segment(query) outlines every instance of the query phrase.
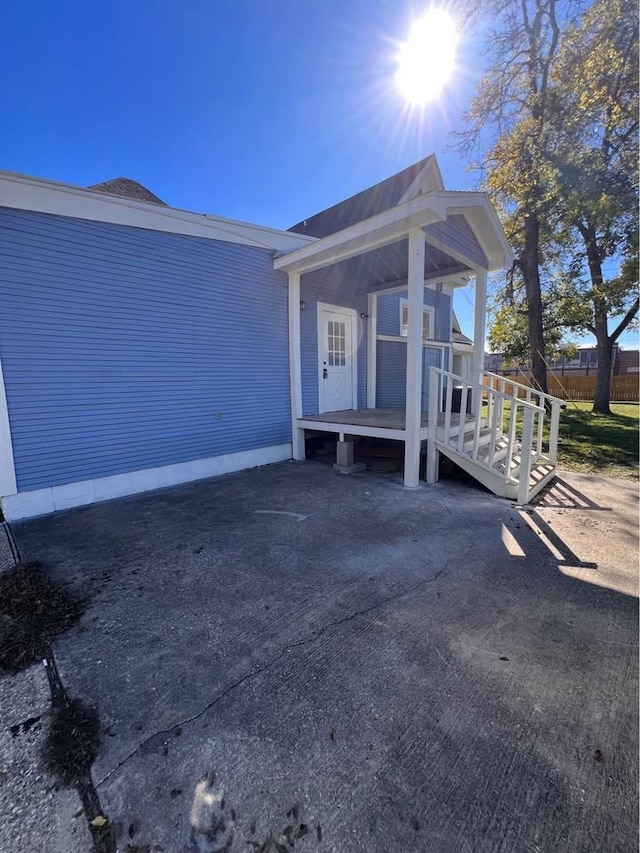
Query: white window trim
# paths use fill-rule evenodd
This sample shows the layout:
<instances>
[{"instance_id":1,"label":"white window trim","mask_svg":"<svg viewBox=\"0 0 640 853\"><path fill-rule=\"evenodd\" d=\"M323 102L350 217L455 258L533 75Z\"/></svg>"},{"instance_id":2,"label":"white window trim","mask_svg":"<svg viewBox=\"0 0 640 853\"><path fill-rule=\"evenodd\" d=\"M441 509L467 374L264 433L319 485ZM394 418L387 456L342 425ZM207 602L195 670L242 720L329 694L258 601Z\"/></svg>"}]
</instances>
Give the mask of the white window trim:
<instances>
[{"instance_id":1,"label":"white window trim","mask_svg":"<svg viewBox=\"0 0 640 853\"><path fill-rule=\"evenodd\" d=\"M423 341L435 339L435 307L425 305L423 308L423 315L429 316L428 329L429 334L425 337L424 333L424 319L423 322ZM408 298L401 297L399 301L399 323L400 337L404 338L408 338L408 325L404 328L403 319L403 315L406 308L408 318Z\"/></svg>"}]
</instances>

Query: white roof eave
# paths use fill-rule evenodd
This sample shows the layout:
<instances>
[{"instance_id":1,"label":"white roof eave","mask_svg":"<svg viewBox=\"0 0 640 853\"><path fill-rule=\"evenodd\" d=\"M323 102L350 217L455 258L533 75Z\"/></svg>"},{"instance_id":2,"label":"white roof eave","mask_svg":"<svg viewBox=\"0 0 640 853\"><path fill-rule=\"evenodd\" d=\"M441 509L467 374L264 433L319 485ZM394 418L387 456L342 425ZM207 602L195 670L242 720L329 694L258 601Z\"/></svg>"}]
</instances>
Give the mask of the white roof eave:
<instances>
[{"instance_id":1,"label":"white roof eave","mask_svg":"<svg viewBox=\"0 0 640 853\"><path fill-rule=\"evenodd\" d=\"M412 228L423 227L457 213L466 215L487 257L489 272L512 266L513 256L500 223L486 193L475 192L435 191L424 194L318 240L313 244L278 255L274 262L275 269L290 272L309 272L402 239Z\"/></svg>"},{"instance_id":2,"label":"white roof eave","mask_svg":"<svg viewBox=\"0 0 640 853\"><path fill-rule=\"evenodd\" d=\"M272 251L289 251L316 241L306 236L243 222L115 196L81 187L9 172L0 172L0 206L11 208L121 225L235 243L268 249Z\"/></svg>"},{"instance_id":3,"label":"white roof eave","mask_svg":"<svg viewBox=\"0 0 640 853\"><path fill-rule=\"evenodd\" d=\"M431 194L425 194L320 239L313 244L276 257L274 264L275 269L290 272L308 272L349 258L400 240L412 230L446 218L446 211L440 198Z\"/></svg>"}]
</instances>

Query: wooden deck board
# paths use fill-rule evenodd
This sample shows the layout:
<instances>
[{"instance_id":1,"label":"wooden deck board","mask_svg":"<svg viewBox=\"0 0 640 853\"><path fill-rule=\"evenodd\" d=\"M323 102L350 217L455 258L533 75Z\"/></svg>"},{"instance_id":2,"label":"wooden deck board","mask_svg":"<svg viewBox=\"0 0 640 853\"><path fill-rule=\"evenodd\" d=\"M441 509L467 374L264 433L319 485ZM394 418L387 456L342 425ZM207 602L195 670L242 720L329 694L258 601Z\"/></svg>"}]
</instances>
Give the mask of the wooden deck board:
<instances>
[{"instance_id":1,"label":"wooden deck board","mask_svg":"<svg viewBox=\"0 0 640 853\"><path fill-rule=\"evenodd\" d=\"M309 424L309 428L313 428L313 423L334 423L338 425L360 426L370 428L405 430L405 410L397 409L379 409L348 410L304 416L298 420ZM421 425L423 429L428 428L428 412L422 412ZM451 414L451 426L456 426L459 422L460 418L459 414ZM440 414L438 420L438 426L444 426L444 414ZM469 422L473 421L473 415L467 415L465 419Z\"/></svg>"},{"instance_id":2,"label":"wooden deck board","mask_svg":"<svg viewBox=\"0 0 640 853\"><path fill-rule=\"evenodd\" d=\"M405 426L405 411L398 409L365 409L361 410L348 410L305 416L300 420L311 422L317 422L345 424L356 426L375 427L404 430ZM428 426L427 413L422 413L422 427Z\"/></svg>"}]
</instances>

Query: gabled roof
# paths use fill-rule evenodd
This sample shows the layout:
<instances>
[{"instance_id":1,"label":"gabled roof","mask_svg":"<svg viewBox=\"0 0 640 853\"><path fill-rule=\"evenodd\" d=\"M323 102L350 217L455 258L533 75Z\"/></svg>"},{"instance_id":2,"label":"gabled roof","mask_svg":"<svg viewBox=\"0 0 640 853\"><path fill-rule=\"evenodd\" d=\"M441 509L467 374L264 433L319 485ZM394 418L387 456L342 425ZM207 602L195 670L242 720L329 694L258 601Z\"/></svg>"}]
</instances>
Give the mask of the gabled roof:
<instances>
[{"instance_id":1,"label":"gabled roof","mask_svg":"<svg viewBox=\"0 0 640 853\"><path fill-rule=\"evenodd\" d=\"M167 206L165 202L158 197L145 187L136 181L125 177L119 177L110 180L89 186L87 189L98 192L142 202Z\"/></svg>"},{"instance_id":2,"label":"gabled roof","mask_svg":"<svg viewBox=\"0 0 640 853\"><path fill-rule=\"evenodd\" d=\"M291 227L289 231L321 238L337 232L395 206L432 190L445 190L435 155L430 155L392 176L321 212Z\"/></svg>"}]
</instances>

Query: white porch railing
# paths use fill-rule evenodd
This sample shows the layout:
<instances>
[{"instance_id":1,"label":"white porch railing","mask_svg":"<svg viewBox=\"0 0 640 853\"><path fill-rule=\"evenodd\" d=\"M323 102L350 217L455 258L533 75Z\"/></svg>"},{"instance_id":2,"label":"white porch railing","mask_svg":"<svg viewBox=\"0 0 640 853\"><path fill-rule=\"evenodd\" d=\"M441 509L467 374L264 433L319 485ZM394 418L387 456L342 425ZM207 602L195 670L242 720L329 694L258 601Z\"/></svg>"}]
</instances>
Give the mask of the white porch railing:
<instances>
[{"instance_id":1,"label":"white porch railing","mask_svg":"<svg viewBox=\"0 0 640 853\"><path fill-rule=\"evenodd\" d=\"M560 412L565 404L562 400L495 374L483 372L479 383L437 368L430 368L429 409L429 438L427 450L427 482L434 482L437 478L437 451L455 453L477 472L478 479L498 494L514 495L519 503L526 504L538 490L543 479L547 482L556 466ZM540 472L540 476L532 478L533 471Z\"/></svg>"}]
</instances>

